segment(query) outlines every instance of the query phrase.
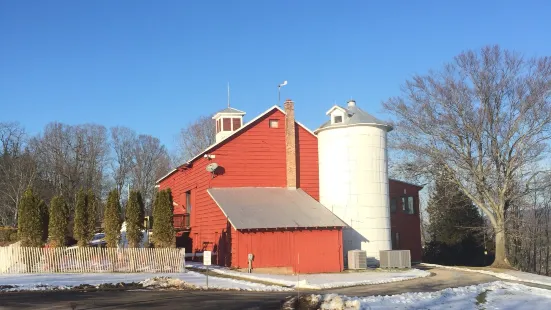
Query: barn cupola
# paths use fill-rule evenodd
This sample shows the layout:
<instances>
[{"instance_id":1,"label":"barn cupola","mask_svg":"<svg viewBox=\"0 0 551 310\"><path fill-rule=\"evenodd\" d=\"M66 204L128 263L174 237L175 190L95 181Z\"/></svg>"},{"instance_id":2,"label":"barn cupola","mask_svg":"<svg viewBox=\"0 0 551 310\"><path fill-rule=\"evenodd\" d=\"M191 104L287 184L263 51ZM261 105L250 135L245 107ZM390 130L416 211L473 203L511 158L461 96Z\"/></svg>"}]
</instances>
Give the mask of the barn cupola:
<instances>
[{"instance_id":1,"label":"barn cupola","mask_svg":"<svg viewBox=\"0 0 551 310\"><path fill-rule=\"evenodd\" d=\"M212 118L215 122L216 130L216 143L220 142L229 136L234 132L243 126L243 117L246 113L242 111L229 107L216 113Z\"/></svg>"}]
</instances>

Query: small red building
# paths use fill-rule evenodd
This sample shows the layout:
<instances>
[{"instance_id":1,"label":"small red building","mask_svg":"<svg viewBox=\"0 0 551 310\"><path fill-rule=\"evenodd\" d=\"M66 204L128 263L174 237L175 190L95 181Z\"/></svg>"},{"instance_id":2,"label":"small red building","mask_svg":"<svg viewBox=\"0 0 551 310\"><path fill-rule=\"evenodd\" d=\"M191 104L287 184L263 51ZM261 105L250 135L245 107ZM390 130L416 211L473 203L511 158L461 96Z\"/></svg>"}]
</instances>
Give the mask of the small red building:
<instances>
[{"instance_id":1,"label":"small red building","mask_svg":"<svg viewBox=\"0 0 551 310\"><path fill-rule=\"evenodd\" d=\"M393 250L410 250L412 262L421 262L422 256L422 250L420 224L419 191L424 187L396 180L390 179L389 183L391 222L391 237Z\"/></svg>"},{"instance_id":2,"label":"small red building","mask_svg":"<svg viewBox=\"0 0 551 310\"><path fill-rule=\"evenodd\" d=\"M224 109L214 116L217 135L217 142L187 162L167 174L157 182L160 189L171 188L174 200L175 226L178 231L179 246L185 247L187 252L200 252L210 250L215 253L214 262L220 265L247 269L249 253L254 255L253 269L275 268L292 273L338 272L344 269L342 229L348 225L319 203L318 136L295 120L293 103L287 100L284 110L275 105L243 126L243 112L232 108ZM407 204L409 195L415 197L412 202L416 211L412 215L402 212L392 213L392 230L397 239L396 248L411 249L413 260L420 260L420 240L418 208L418 186L390 180L391 197L405 197Z\"/></svg>"}]
</instances>

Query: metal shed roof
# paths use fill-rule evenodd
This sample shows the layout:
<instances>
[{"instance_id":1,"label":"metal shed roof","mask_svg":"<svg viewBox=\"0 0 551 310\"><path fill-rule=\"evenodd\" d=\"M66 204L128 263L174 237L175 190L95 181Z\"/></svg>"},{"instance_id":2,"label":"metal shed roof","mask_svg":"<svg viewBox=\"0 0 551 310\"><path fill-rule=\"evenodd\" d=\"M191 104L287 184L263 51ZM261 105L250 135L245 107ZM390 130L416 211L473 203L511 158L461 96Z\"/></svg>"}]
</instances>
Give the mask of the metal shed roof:
<instances>
[{"instance_id":1,"label":"metal shed roof","mask_svg":"<svg viewBox=\"0 0 551 310\"><path fill-rule=\"evenodd\" d=\"M317 201L300 189L276 188L212 188L207 191L218 205L235 229L296 228L325 227L343 227L348 225Z\"/></svg>"}]
</instances>

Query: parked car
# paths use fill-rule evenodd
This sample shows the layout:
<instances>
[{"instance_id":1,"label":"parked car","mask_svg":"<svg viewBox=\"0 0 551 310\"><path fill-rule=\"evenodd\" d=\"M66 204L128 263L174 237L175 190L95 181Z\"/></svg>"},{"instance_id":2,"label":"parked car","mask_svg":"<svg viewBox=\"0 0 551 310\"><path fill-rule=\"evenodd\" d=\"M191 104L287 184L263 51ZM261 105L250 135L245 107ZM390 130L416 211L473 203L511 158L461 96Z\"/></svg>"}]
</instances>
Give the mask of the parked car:
<instances>
[{"instance_id":1,"label":"parked car","mask_svg":"<svg viewBox=\"0 0 551 310\"><path fill-rule=\"evenodd\" d=\"M91 241L89 242L89 246L94 247L105 247L106 245L105 237L105 233L95 233Z\"/></svg>"}]
</instances>

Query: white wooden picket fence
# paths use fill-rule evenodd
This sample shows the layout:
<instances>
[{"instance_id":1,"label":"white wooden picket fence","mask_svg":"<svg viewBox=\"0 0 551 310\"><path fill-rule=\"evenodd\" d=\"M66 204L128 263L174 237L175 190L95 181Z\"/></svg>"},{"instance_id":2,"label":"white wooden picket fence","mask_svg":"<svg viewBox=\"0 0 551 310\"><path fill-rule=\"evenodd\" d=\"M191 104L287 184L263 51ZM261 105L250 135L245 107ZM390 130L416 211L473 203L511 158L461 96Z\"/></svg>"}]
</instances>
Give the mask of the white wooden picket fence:
<instances>
[{"instance_id":1,"label":"white wooden picket fence","mask_svg":"<svg viewBox=\"0 0 551 310\"><path fill-rule=\"evenodd\" d=\"M106 272L183 272L185 267L185 250L174 248L111 248L89 247L51 248L17 247L0 247L0 274L5 273L83 273Z\"/></svg>"}]
</instances>

